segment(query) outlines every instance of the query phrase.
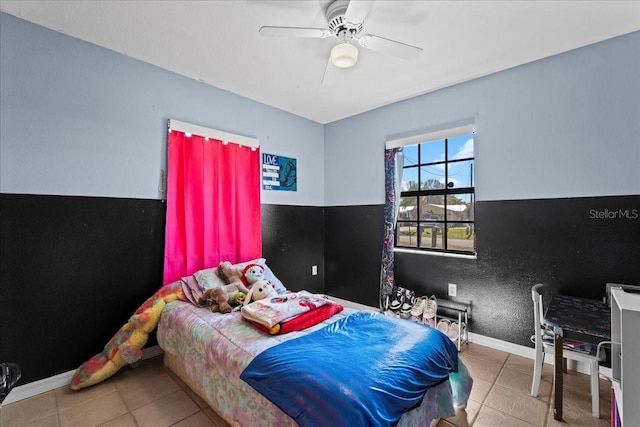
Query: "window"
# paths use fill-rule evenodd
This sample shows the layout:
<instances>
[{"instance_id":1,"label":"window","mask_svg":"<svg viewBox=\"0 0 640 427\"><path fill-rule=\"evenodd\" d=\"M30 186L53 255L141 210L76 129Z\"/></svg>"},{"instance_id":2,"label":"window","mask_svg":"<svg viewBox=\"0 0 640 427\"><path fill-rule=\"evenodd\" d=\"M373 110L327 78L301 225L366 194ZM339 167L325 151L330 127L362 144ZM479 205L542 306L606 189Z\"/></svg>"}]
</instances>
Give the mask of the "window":
<instances>
[{"instance_id":1,"label":"window","mask_svg":"<svg viewBox=\"0 0 640 427\"><path fill-rule=\"evenodd\" d=\"M452 253L475 254L474 199L474 133L467 133L403 146L404 160L398 217L396 225L395 246L420 250Z\"/></svg>"}]
</instances>

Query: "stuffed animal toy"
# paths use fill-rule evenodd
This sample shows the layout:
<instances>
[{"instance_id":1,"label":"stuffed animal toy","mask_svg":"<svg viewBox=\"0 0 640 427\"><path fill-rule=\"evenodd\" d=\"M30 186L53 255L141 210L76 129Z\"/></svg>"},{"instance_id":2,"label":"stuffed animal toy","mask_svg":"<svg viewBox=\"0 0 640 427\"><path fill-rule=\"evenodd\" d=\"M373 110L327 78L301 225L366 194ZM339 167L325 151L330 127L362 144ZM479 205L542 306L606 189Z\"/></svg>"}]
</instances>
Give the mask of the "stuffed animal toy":
<instances>
[{"instance_id":1,"label":"stuffed animal toy","mask_svg":"<svg viewBox=\"0 0 640 427\"><path fill-rule=\"evenodd\" d=\"M259 281L265 280L264 267L258 264L249 264L244 268L243 272L243 281L246 286L250 288L254 284Z\"/></svg>"},{"instance_id":2,"label":"stuffed animal toy","mask_svg":"<svg viewBox=\"0 0 640 427\"><path fill-rule=\"evenodd\" d=\"M131 365L140 360L143 354L142 350L147 341L149 335L156 327L160 318L163 308L170 302L178 300L183 301L189 301L184 294L179 280L171 284L164 286L145 301L109 341L105 346L102 352L97 354L83 364L74 372L70 385L72 390L78 390L101 382L115 374L122 367L127 364Z\"/></svg>"},{"instance_id":3,"label":"stuffed animal toy","mask_svg":"<svg viewBox=\"0 0 640 427\"><path fill-rule=\"evenodd\" d=\"M243 278L244 280L243 268L235 266L229 261L224 261L219 264L217 271L219 277L227 284L236 284L240 283L244 288L245 284Z\"/></svg>"},{"instance_id":4,"label":"stuffed animal toy","mask_svg":"<svg viewBox=\"0 0 640 427\"><path fill-rule=\"evenodd\" d=\"M212 312L228 313L233 310L231 304L237 305L242 301L249 291L241 282L225 285L221 287L216 287L206 290L198 300L198 305L208 305Z\"/></svg>"},{"instance_id":5,"label":"stuffed animal toy","mask_svg":"<svg viewBox=\"0 0 640 427\"><path fill-rule=\"evenodd\" d=\"M246 305L254 301L271 298L277 297L279 296L273 285L269 281L261 280L254 283L251 287L249 291L244 300L243 305Z\"/></svg>"}]
</instances>

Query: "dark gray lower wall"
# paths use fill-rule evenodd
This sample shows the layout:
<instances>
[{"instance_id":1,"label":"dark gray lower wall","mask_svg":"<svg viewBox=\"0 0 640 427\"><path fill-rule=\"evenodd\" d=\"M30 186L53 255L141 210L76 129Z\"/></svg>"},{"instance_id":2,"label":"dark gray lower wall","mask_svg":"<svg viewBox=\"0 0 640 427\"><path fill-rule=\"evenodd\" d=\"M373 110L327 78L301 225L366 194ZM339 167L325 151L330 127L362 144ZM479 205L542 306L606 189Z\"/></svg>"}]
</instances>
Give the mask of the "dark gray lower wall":
<instances>
[{"instance_id":1,"label":"dark gray lower wall","mask_svg":"<svg viewBox=\"0 0 640 427\"><path fill-rule=\"evenodd\" d=\"M458 284L458 296L453 300L471 304L471 332L523 345L529 345L533 319L530 287L537 283L546 283L558 292L598 299L603 297L606 282L640 283L640 196L579 198L476 202L477 260L417 254L395 253L395 271L397 284L416 290L416 294L431 295L446 299L448 282ZM376 307L381 256L382 234L382 205L326 208L326 292Z\"/></svg>"},{"instance_id":2,"label":"dark gray lower wall","mask_svg":"<svg viewBox=\"0 0 640 427\"><path fill-rule=\"evenodd\" d=\"M274 205L262 205L263 256L267 259L267 263L274 273L289 290L296 291L304 289L316 293L324 293L324 208L318 207L309 207ZM311 270L313 265L317 266L318 274L312 277Z\"/></svg>"},{"instance_id":3,"label":"dark gray lower wall","mask_svg":"<svg viewBox=\"0 0 640 427\"><path fill-rule=\"evenodd\" d=\"M23 367L20 385L73 370L103 349L104 345L146 299L162 285L166 204L160 200L148 200L82 197L0 194L0 361L15 361ZM292 290L306 289L318 293L323 292L324 274L323 254L324 238L323 208L262 205L263 253L275 274ZM311 265L318 265L318 276L311 276ZM147 346L156 344L155 334L151 334Z\"/></svg>"},{"instance_id":4,"label":"dark gray lower wall","mask_svg":"<svg viewBox=\"0 0 640 427\"><path fill-rule=\"evenodd\" d=\"M101 351L106 343L144 301L161 286L163 265L165 204L158 200L146 200L1 194L0 199L0 282L0 361L14 361L22 366L22 383L27 383L74 369L90 357Z\"/></svg>"},{"instance_id":5,"label":"dark gray lower wall","mask_svg":"<svg viewBox=\"0 0 640 427\"><path fill-rule=\"evenodd\" d=\"M365 205L363 206L331 207L325 208L325 290L327 294L376 307L379 305L378 301L381 255L383 236L383 205Z\"/></svg>"},{"instance_id":6,"label":"dark gray lower wall","mask_svg":"<svg viewBox=\"0 0 640 427\"><path fill-rule=\"evenodd\" d=\"M0 194L0 361L16 361L24 368L20 385L72 370L95 354L162 283L165 212L164 201L152 200ZM557 291L594 298L602 297L605 282L640 283L640 196L478 202L476 207L478 244L478 256L475 260L401 253L396 254L396 276L398 284L414 289L417 293L446 298L447 283L458 284L458 301L471 304L472 332L527 346L532 326L530 287L537 282L547 283ZM313 207L262 205L263 255L274 272L289 289L326 293L377 307L381 255L383 206ZM311 276L311 265L318 265L318 276ZM153 335L147 345L156 344Z\"/></svg>"}]
</instances>

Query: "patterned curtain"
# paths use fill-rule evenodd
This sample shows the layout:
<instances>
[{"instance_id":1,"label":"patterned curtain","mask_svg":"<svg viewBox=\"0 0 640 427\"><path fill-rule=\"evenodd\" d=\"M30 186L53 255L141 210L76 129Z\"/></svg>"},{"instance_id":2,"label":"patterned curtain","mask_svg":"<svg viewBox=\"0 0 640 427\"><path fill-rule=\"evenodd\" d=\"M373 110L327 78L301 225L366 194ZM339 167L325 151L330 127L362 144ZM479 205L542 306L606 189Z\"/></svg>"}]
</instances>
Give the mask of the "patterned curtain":
<instances>
[{"instance_id":1,"label":"patterned curtain","mask_svg":"<svg viewBox=\"0 0 640 427\"><path fill-rule=\"evenodd\" d=\"M381 275L380 282L380 308L383 312L388 309L389 299L395 286L394 273L394 252L395 228L399 207L400 184L402 180L403 160L403 148L385 149L385 196L384 219L384 237L382 253Z\"/></svg>"}]
</instances>

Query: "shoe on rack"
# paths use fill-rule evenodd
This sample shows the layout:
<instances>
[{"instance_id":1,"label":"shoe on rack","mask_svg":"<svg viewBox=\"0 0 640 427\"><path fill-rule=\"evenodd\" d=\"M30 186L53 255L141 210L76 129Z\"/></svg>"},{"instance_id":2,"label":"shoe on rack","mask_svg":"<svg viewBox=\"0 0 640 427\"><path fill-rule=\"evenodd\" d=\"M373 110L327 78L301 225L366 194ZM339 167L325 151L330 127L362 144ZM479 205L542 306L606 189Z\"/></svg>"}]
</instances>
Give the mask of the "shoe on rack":
<instances>
[{"instance_id":1,"label":"shoe on rack","mask_svg":"<svg viewBox=\"0 0 640 427\"><path fill-rule=\"evenodd\" d=\"M415 301L415 293L413 290L409 289L405 289L404 292L404 302L411 304L413 304Z\"/></svg>"},{"instance_id":2,"label":"shoe on rack","mask_svg":"<svg viewBox=\"0 0 640 427\"><path fill-rule=\"evenodd\" d=\"M425 307L423 311L423 323L427 324L428 320L434 319L431 323L435 324L435 319L437 312L437 298L433 295L426 300Z\"/></svg>"},{"instance_id":3,"label":"shoe on rack","mask_svg":"<svg viewBox=\"0 0 640 427\"><path fill-rule=\"evenodd\" d=\"M15 363L0 363L0 404L2 403L8 394L19 380L21 376L21 370L19 365Z\"/></svg>"},{"instance_id":4,"label":"shoe on rack","mask_svg":"<svg viewBox=\"0 0 640 427\"><path fill-rule=\"evenodd\" d=\"M414 303L410 311L410 319L417 322L421 323L424 310L426 306L426 302L427 298L423 296L415 299Z\"/></svg>"},{"instance_id":5,"label":"shoe on rack","mask_svg":"<svg viewBox=\"0 0 640 427\"><path fill-rule=\"evenodd\" d=\"M409 319L411 315L410 314L413 306L410 303L406 302L402 304L400 311L400 317L404 319Z\"/></svg>"},{"instance_id":6,"label":"shoe on rack","mask_svg":"<svg viewBox=\"0 0 640 427\"><path fill-rule=\"evenodd\" d=\"M389 309L392 311L396 312L400 309L402 305L401 296L399 290L397 287L392 290L390 297Z\"/></svg>"},{"instance_id":7,"label":"shoe on rack","mask_svg":"<svg viewBox=\"0 0 640 427\"><path fill-rule=\"evenodd\" d=\"M447 333L450 339L454 341L458 340L458 338L462 339L463 338L466 331L466 326L463 321L460 325L456 322L452 322L452 323Z\"/></svg>"},{"instance_id":8,"label":"shoe on rack","mask_svg":"<svg viewBox=\"0 0 640 427\"><path fill-rule=\"evenodd\" d=\"M402 299L402 303L400 311L401 311L401 314L406 314L405 318L409 318L410 314L410 312L412 309L415 302L416 301L414 292L412 290L406 289L404 293L404 297Z\"/></svg>"},{"instance_id":9,"label":"shoe on rack","mask_svg":"<svg viewBox=\"0 0 640 427\"><path fill-rule=\"evenodd\" d=\"M448 335L449 330L451 326L451 322L447 319L443 319L438 322L436 329L440 331L446 335Z\"/></svg>"},{"instance_id":10,"label":"shoe on rack","mask_svg":"<svg viewBox=\"0 0 640 427\"><path fill-rule=\"evenodd\" d=\"M459 326L457 322L453 322L450 327L447 333L448 337L452 340L455 341L459 338L458 337L460 330Z\"/></svg>"}]
</instances>

